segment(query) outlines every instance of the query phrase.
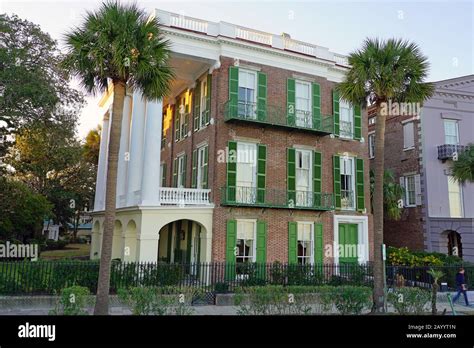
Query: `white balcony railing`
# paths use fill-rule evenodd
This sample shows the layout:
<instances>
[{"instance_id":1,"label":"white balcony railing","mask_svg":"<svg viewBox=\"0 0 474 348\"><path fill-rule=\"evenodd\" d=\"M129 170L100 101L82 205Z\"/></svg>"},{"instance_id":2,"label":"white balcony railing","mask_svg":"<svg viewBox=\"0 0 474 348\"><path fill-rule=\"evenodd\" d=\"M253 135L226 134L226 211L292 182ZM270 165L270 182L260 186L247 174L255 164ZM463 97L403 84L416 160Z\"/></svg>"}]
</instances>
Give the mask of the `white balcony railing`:
<instances>
[{"instance_id":1,"label":"white balcony railing","mask_svg":"<svg viewBox=\"0 0 474 348\"><path fill-rule=\"evenodd\" d=\"M165 187L159 187L159 201L160 205L175 205L179 206L194 205L211 205L210 196L211 190L209 189L180 188Z\"/></svg>"},{"instance_id":2,"label":"white balcony railing","mask_svg":"<svg viewBox=\"0 0 474 348\"><path fill-rule=\"evenodd\" d=\"M242 27L238 27L234 28L236 29L236 38L242 39L248 41L254 42L271 46L272 44L272 35L270 34Z\"/></svg>"},{"instance_id":3,"label":"white balcony railing","mask_svg":"<svg viewBox=\"0 0 474 348\"><path fill-rule=\"evenodd\" d=\"M214 37L224 37L243 40L302 54L313 57L331 61L342 66L348 66L348 60L346 56L329 51L328 48L292 39L287 35L279 35L248 28L225 22L215 22L203 20L183 15L161 10L156 10L155 15L159 18L161 26L183 29L208 35Z\"/></svg>"},{"instance_id":4,"label":"white balcony railing","mask_svg":"<svg viewBox=\"0 0 474 348\"><path fill-rule=\"evenodd\" d=\"M172 27L176 27L197 32L207 33L208 27L208 22L203 20L198 19L181 15L173 14L172 13L170 20L170 24Z\"/></svg>"}]
</instances>

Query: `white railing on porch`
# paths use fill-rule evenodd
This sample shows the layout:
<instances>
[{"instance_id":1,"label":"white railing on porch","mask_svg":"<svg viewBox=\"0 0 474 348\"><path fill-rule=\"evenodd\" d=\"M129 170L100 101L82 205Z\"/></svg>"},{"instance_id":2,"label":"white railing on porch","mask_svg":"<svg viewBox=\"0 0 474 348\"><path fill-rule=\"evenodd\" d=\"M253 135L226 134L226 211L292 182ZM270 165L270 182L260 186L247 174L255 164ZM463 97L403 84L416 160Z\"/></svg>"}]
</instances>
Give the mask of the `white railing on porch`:
<instances>
[{"instance_id":1,"label":"white railing on porch","mask_svg":"<svg viewBox=\"0 0 474 348\"><path fill-rule=\"evenodd\" d=\"M236 38L242 39L248 41L254 42L271 46L272 44L272 35L270 34L251 29L238 26L236 26L235 31Z\"/></svg>"},{"instance_id":2,"label":"white railing on porch","mask_svg":"<svg viewBox=\"0 0 474 348\"><path fill-rule=\"evenodd\" d=\"M170 20L170 24L172 27L176 27L197 32L207 33L208 27L208 22L206 21L190 17L177 14L171 14Z\"/></svg>"},{"instance_id":3,"label":"white railing on porch","mask_svg":"<svg viewBox=\"0 0 474 348\"><path fill-rule=\"evenodd\" d=\"M159 201L160 205L176 205L180 206L193 205L211 205L210 196L211 190L209 189L180 188L167 187L159 187Z\"/></svg>"}]
</instances>

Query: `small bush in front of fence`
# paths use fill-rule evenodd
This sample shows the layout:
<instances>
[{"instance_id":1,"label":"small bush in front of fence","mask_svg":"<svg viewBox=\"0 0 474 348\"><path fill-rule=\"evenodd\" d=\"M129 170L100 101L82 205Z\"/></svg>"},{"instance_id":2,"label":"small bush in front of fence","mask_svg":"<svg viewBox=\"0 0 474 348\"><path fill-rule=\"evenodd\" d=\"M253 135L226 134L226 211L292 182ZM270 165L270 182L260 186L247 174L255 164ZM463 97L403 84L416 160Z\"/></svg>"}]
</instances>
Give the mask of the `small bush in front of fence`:
<instances>
[{"instance_id":1,"label":"small bush in front of fence","mask_svg":"<svg viewBox=\"0 0 474 348\"><path fill-rule=\"evenodd\" d=\"M357 286L349 286L345 285L338 287L334 287L333 292L329 295L335 299L333 301L336 308L340 314L345 315L351 314L352 315L356 315L361 314L363 310L370 308L372 304L372 293L371 289L367 287Z\"/></svg>"},{"instance_id":2,"label":"small bush in front of fence","mask_svg":"<svg viewBox=\"0 0 474 348\"><path fill-rule=\"evenodd\" d=\"M128 305L134 315L190 315L194 313L192 305L195 300L203 296L202 291L198 289L190 287L184 287L180 288L176 287L167 286L163 287L136 287L125 289L123 288L118 290L118 295L121 301Z\"/></svg>"},{"instance_id":3,"label":"small bush in front of fence","mask_svg":"<svg viewBox=\"0 0 474 348\"><path fill-rule=\"evenodd\" d=\"M238 288L235 291L234 303L238 308L237 314L242 315L294 315L325 314L332 313L334 308L340 314L359 314L365 309L370 309L372 292L370 288L358 286L344 286L340 287L328 286L291 286L269 285L264 287Z\"/></svg>"},{"instance_id":4,"label":"small bush in front of fence","mask_svg":"<svg viewBox=\"0 0 474 348\"><path fill-rule=\"evenodd\" d=\"M405 287L396 289L388 293L387 298L387 302L394 307L395 311L401 315L414 314L421 314L426 312L429 301L430 303L431 296L430 292L426 290L419 288L414 287L412 288Z\"/></svg>"},{"instance_id":5,"label":"small bush in front of fence","mask_svg":"<svg viewBox=\"0 0 474 348\"><path fill-rule=\"evenodd\" d=\"M54 309L50 311L50 315L88 315L87 306L92 304L89 288L78 286L73 286L61 290L60 297Z\"/></svg>"}]
</instances>

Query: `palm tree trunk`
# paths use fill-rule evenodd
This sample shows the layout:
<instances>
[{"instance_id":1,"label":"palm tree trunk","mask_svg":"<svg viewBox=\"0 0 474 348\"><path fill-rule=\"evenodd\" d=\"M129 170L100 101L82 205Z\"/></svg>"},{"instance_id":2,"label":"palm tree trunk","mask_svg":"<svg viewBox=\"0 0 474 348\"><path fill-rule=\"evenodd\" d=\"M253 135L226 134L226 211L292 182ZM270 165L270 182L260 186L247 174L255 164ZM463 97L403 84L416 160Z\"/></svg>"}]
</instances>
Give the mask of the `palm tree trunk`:
<instances>
[{"instance_id":1,"label":"palm tree trunk","mask_svg":"<svg viewBox=\"0 0 474 348\"><path fill-rule=\"evenodd\" d=\"M114 82L113 102L110 135L108 150L108 157L106 183L105 212L104 230L103 235L100 264L96 301L94 311L94 315L108 315L111 266L112 248L113 235L115 220L116 198L117 173L119 150L125 93L125 84L121 82ZM108 136L104 133L103 136Z\"/></svg>"},{"instance_id":2,"label":"palm tree trunk","mask_svg":"<svg viewBox=\"0 0 474 348\"><path fill-rule=\"evenodd\" d=\"M384 275L382 256L383 232L383 218L384 214L383 209L383 189L384 167L384 149L385 127L385 115L381 115L380 108L380 104L378 104L377 109L375 137L374 182L374 200L373 198L374 210L373 212L374 216L374 306L373 310L380 312L384 312L384 284L383 273Z\"/></svg>"}]
</instances>

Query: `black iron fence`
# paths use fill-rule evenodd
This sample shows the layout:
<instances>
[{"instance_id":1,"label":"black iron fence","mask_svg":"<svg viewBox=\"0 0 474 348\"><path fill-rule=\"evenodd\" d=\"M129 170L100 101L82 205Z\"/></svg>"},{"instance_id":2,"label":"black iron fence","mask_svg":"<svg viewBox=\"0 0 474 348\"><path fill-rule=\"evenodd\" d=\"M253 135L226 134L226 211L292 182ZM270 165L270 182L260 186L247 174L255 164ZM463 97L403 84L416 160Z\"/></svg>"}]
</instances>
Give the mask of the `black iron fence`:
<instances>
[{"instance_id":1,"label":"black iron fence","mask_svg":"<svg viewBox=\"0 0 474 348\"><path fill-rule=\"evenodd\" d=\"M144 286L157 286L194 287L214 292L232 292L237 287L272 285L373 285L373 267L371 263L361 264L324 264L308 265L275 263L267 264L246 263L238 264L221 262L184 264L179 263L171 264L162 262L154 263L129 263L113 261L111 271L111 294L122 288ZM18 261L16 262L0 262L0 295L43 294L54 294L67 287L77 285L89 288L92 293L96 292L100 264L96 261ZM429 288L433 281L428 272L431 267L414 267L386 266L387 286L413 286ZM458 270L458 266L435 267L445 273L440 282L447 282L450 288L455 288L455 275ZM465 267L468 283L473 287L474 267Z\"/></svg>"}]
</instances>

